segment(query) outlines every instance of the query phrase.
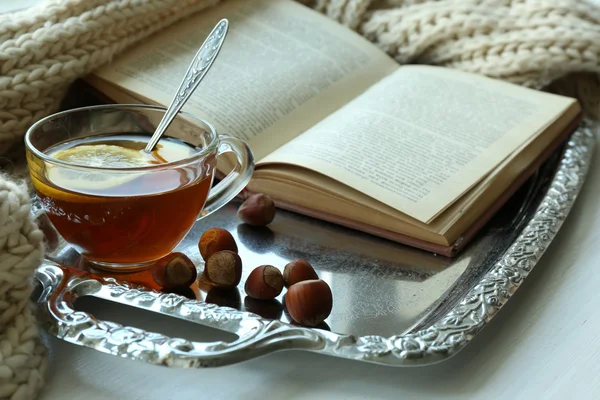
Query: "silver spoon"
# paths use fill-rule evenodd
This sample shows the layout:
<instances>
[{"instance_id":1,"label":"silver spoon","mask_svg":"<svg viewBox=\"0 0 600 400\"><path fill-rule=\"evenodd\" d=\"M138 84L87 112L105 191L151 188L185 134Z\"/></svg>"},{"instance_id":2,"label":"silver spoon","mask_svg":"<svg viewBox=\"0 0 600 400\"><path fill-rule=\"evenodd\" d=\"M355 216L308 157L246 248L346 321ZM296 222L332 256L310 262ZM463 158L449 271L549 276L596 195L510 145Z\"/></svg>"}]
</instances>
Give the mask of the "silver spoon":
<instances>
[{"instance_id":1,"label":"silver spoon","mask_svg":"<svg viewBox=\"0 0 600 400\"><path fill-rule=\"evenodd\" d=\"M176 93L162 119L144 150L146 152L151 152L175 117L202 80L212 65L220 50L227 34L229 23L227 19L222 19L213 29L197 52L190 65Z\"/></svg>"}]
</instances>

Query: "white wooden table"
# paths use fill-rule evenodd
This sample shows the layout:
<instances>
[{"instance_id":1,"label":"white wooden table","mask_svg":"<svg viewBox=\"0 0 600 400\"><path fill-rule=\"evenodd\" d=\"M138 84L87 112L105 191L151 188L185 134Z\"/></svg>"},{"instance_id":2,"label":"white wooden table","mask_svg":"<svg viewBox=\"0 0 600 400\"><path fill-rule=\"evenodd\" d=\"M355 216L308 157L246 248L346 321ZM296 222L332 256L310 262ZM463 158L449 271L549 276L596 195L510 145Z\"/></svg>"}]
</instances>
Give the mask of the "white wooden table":
<instances>
[{"instance_id":1,"label":"white wooden table","mask_svg":"<svg viewBox=\"0 0 600 400\"><path fill-rule=\"evenodd\" d=\"M451 399L600 399L600 155L593 163L587 182L574 208L555 241L522 287L499 314L470 345L453 358L437 365L417 368L390 368L299 352L283 352L233 366L200 370L167 369L121 359L48 338L51 355L51 372L47 386L41 398L45 400L72 399L92 400L112 397L126 399L190 399L194 398L293 399L335 398L352 399L367 398L422 399L436 398ZM177 321L169 327L164 326L165 319L150 315L134 317L139 327L193 339L215 340L215 336L209 329ZM94 313L121 323L134 314L119 306L103 307L96 304L87 307ZM595 153L600 154L600 144Z\"/></svg>"}]
</instances>

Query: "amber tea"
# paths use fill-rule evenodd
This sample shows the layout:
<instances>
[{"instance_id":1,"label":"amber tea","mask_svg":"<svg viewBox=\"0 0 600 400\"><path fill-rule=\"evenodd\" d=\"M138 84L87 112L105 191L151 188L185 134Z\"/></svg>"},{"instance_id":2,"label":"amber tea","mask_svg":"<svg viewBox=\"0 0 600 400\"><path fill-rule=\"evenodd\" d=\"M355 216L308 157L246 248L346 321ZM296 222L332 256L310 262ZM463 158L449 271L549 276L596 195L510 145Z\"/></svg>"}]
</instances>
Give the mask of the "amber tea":
<instances>
[{"instance_id":1,"label":"amber tea","mask_svg":"<svg viewBox=\"0 0 600 400\"><path fill-rule=\"evenodd\" d=\"M28 168L40 203L57 232L73 247L81 253L86 263L108 270L121 272L147 268L156 260L169 254L192 228L196 220L216 212L242 191L251 178L255 166L252 152L244 141L228 135L218 134L211 122L182 111L173 120L151 155L143 151L151 135L165 115L166 107L146 105L109 104L85 107L62 111L39 120L26 131L25 140ZM236 156L227 160L229 165L234 162L232 169L218 184L212 185L217 159L226 154Z\"/></svg>"},{"instance_id":2,"label":"amber tea","mask_svg":"<svg viewBox=\"0 0 600 400\"><path fill-rule=\"evenodd\" d=\"M92 261L99 260L103 263L136 264L143 260L152 261L167 255L183 238L198 217L204 206L212 184L215 159L214 155L193 163L186 163L182 161L198 152L197 148L179 140L171 138L163 138L150 155L143 150L150 136L131 134L115 134L116 135L84 137L58 144L46 150L46 154L57 160L95 168L90 170L47 164L38 165L39 171L31 174L34 186L49 218L61 235L84 256ZM182 163L165 168L145 168L152 166L158 167L178 161Z\"/></svg>"}]
</instances>

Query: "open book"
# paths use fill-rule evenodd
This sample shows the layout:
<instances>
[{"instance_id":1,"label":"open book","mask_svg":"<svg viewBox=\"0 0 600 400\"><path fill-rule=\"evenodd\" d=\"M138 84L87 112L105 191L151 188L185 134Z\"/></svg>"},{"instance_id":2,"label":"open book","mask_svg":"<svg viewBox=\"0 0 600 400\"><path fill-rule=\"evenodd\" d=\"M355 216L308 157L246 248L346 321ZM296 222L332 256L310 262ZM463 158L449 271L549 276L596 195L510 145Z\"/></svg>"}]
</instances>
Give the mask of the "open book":
<instances>
[{"instance_id":1,"label":"open book","mask_svg":"<svg viewBox=\"0 0 600 400\"><path fill-rule=\"evenodd\" d=\"M219 131L247 140L256 158L256 170L247 190L269 194L278 206L451 257L463 246L546 157L565 139L578 123L580 109L577 100L530 89L473 74L433 66L401 66L366 39L314 11L291 0L229 0L178 23L143 42L85 78L88 83L114 102L168 105L195 52L221 17L230 19L230 31L217 61L183 110L211 121Z\"/></svg>"}]
</instances>

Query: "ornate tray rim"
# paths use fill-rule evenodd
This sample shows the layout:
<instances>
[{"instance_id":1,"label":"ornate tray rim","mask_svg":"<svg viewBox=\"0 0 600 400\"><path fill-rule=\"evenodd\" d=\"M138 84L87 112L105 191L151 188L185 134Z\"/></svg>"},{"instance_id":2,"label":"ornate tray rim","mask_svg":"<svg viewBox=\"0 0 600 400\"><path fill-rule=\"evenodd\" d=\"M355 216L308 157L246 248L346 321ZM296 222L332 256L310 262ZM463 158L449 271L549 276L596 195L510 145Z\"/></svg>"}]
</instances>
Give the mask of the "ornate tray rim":
<instances>
[{"instance_id":1,"label":"ornate tray rim","mask_svg":"<svg viewBox=\"0 0 600 400\"><path fill-rule=\"evenodd\" d=\"M568 140L551 182L539 206L517 238L479 282L453 307L433 325L415 332L387 337L342 335L319 329L294 326L280 321L268 320L251 313L189 299L175 294L166 294L85 273L45 260L34 275L40 283L36 311L47 330L59 338L68 342L125 358L166 366L193 368L222 366L248 360L280 350L305 350L350 359L391 366L412 366L435 363L453 356L465 347L501 309L522 284L555 237L572 207L582 187L590 165L594 149L595 137L590 121L584 121ZM239 338L231 342L193 342L97 319L88 313L74 310L72 305L76 297L88 295L183 319L236 334Z\"/></svg>"}]
</instances>

